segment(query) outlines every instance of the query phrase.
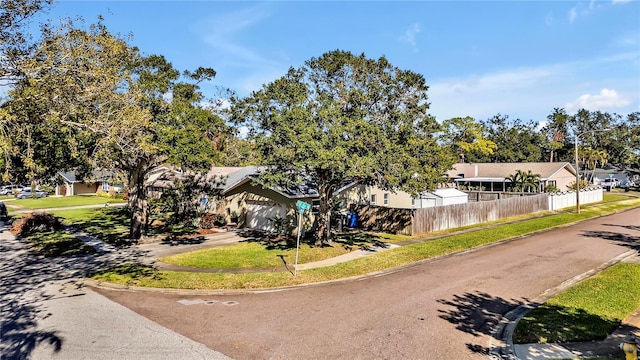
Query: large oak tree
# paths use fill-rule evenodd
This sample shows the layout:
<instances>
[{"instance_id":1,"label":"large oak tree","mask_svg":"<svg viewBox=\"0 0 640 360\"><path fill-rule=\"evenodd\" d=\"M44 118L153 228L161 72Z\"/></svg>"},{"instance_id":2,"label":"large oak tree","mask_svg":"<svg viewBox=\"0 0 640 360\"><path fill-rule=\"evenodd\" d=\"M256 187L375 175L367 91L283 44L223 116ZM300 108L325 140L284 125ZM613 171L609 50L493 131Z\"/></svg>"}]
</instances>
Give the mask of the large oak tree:
<instances>
[{"instance_id":1,"label":"large oak tree","mask_svg":"<svg viewBox=\"0 0 640 360\"><path fill-rule=\"evenodd\" d=\"M232 106L235 123L249 127L249 138L255 142L266 170L259 177L265 184L292 185L309 180L317 187L320 203L318 217L318 243L330 241L328 229L330 223L331 203L335 191L350 180L391 190L401 189L416 194L435 187L443 181L443 176L454 160L442 150L437 141L438 123L428 113L429 106L427 94L428 88L422 75L392 66L386 58L372 59L345 51L335 50L309 60L302 67L292 68L282 77L266 85L246 98L236 100Z\"/></svg>"}]
</instances>

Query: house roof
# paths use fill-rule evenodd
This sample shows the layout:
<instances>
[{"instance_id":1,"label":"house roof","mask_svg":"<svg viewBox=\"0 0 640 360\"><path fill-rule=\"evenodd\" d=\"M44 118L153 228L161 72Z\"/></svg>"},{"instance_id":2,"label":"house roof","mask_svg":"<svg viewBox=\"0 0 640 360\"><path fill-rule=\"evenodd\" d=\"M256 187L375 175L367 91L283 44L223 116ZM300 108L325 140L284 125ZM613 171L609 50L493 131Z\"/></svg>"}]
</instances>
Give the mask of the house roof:
<instances>
[{"instance_id":1,"label":"house roof","mask_svg":"<svg viewBox=\"0 0 640 360\"><path fill-rule=\"evenodd\" d=\"M573 174L576 172L569 162L532 162L530 163L523 162L519 163L459 163L454 165L454 169L448 171L449 178L456 179L462 178L458 175L470 171L474 171L474 176L467 176L464 178L505 178L510 176L517 172L517 170L530 171L535 174L539 174L541 179L548 179L563 169L566 169Z\"/></svg>"},{"instance_id":2,"label":"house roof","mask_svg":"<svg viewBox=\"0 0 640 360\"><path fill-rule=\"evenodd\" d=\"M240 168L235 171L231 172L227 175L226 180L222 188L222 192L226 193L246 183L253 181L258 175L262 168L255 166L249 166ZM290 199L317 197L319 196L316 186L309 181L303 183L287 187L273 186L268 188Z\"/></svg>"},{"instance_id":3,"label":"house roof","mask_svg":"<svg viewBox=\"0 0 640 360\"><path fill-rule=\"evenodd\" d=\"M90 176L84 178L80 178L75 171L62 172L58 172L58 175L63 178L66 182L72 183L76 183L88 181L90 182L103 181L107 181L113 178L114 174L113 172L101 170L93 170Z\"/></svg>"}]
</instances>

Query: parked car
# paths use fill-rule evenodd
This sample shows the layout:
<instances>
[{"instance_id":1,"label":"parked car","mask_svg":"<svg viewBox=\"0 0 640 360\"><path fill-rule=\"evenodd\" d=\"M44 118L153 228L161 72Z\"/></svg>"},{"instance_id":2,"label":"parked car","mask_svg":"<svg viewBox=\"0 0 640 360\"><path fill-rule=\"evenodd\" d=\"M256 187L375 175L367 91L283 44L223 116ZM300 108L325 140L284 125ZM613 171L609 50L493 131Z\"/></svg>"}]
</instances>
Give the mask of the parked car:
<instances>
[{"instance_id":1,"label":"parked car","mask_svg":"<svg viewBox=\"0 0 640 360\"><path fill-rule=\"evenodd\" d=\"M603 188L610 188L610 189L614 188L618 186L620 182L618 179L614 178L606 178L602 180L600 184Z\"/></svg>"},{"instance_id":2,"label":"parked car","mask_svg":"<svg viewBox=\"0 0 640 360\"><path fill-rule=\"evenodd\" d=\"M18 185L6 185L1 187L0 188L0 195L11 195L23 189L26 186Z\"/></svg>"},{"instance_id":3,"label":"parked car","mask_svg":"<svg viewBox=\"0 0 640 360\"><path fill-rule=\"evenodd\" d=\"M38 198L47 197L48 195L47 191L37 190L33 191L29 188L24 188L14 196L18 199L24 199L34 197Z\"/></svg>"},{"instance_id":4,"label":"parked car","mask_svg":"<svg viewBox=\"0 0 640 360\"><path fill-rule=\"evenodd\" d=\"M623 180L620 184L619 187L625 189L625 191L629 191L629 189L636 186L635 182L632 181L628 179L627 180Z\"/></svg>"}]
</instances>

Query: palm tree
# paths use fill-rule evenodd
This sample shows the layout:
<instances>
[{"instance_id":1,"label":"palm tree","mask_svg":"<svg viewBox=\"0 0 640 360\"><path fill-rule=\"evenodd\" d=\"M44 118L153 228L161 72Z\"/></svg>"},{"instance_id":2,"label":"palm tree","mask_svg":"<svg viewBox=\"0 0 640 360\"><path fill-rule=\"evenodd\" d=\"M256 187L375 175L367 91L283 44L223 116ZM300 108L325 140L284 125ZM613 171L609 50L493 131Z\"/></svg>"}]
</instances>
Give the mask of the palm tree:
<instances>
[{"instance_id":1,"label":"palm tree","mask_svg":"<svg viewBox=\"0 0 640 360\"><path fill-rule=\"evenodd\" d=\"M531 189L535 189L539 186L540 178L540 174L535 174L530 170L526 172L522 170L518 170L514 173L505 179L510 181L512 185L512 191L523 191L531 192Z\"/></svg>"},{"instance_id":2,"label":"palm tree","mask_svg":"<svg viewBox=\"0 0 640 360\"><path fill-rule=\"evenodd\" d=\"M520 186L521 182L521 175L523 172L517 169L516 173L515 173L511 175L506 178L511 184L511 191L517 192L522 190Z\"/></svg>"},{"instance_id":3,"label":"palm tree","mask_svg":"<svg viewBox=\"0 0 640 360\"><path fill-rule=\"evenodd\" d=\"M597 160L600 164L601 167L605 167L603 166L607 164L609 158L609 154L603 149L596 151L597 156ZM595 174L595 166L592 172L592 179L594 178Z\"/></svg>"},{"instance_id":4,"label":"palm tree","mask_svg":"<svg viewBox=\"0 0 640 360\"><path fill-rule=\"evenodd\" d=\"M534 174L530 169L527 173L523 173L521 177L522 179L522 190L527 189L527 192L531 192L531 188L535 189L539 187L540 179L541 176L538 174Z\"/></svg>"}]
</instances>

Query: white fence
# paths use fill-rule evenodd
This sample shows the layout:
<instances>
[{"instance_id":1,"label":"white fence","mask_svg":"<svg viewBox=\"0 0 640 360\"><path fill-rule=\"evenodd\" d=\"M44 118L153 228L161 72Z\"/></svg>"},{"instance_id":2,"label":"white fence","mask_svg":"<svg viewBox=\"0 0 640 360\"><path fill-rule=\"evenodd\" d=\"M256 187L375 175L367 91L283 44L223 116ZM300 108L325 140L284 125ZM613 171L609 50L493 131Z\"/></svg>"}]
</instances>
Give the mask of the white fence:
<instances>
[{"instance_id":1,"label":"white fence","mask_svg":"<svg viewBox=\"0 0 640 360\"><path fill-rule=\"evenodd\" d=\"M576 194L574 190L569 192L559 193L552 193L549 198L549 210L557 210L569 207L576 206ZM592 203L599 202L603 200L603 188L594 188L596 189L582 190L579 194L580 204L587 204Z\"/></svg>"}]
</instances>

